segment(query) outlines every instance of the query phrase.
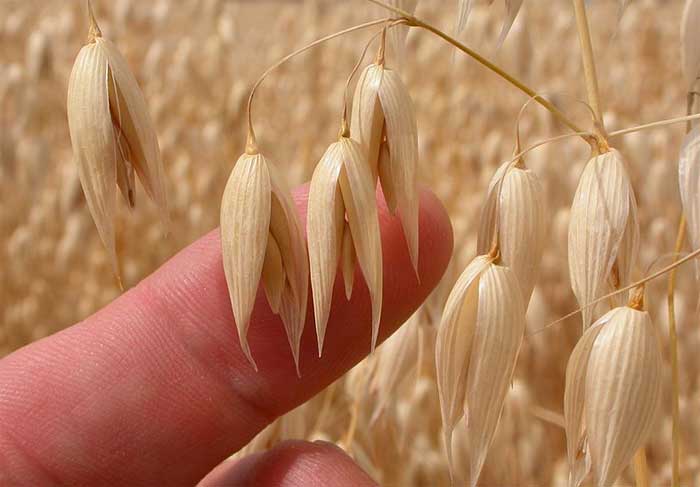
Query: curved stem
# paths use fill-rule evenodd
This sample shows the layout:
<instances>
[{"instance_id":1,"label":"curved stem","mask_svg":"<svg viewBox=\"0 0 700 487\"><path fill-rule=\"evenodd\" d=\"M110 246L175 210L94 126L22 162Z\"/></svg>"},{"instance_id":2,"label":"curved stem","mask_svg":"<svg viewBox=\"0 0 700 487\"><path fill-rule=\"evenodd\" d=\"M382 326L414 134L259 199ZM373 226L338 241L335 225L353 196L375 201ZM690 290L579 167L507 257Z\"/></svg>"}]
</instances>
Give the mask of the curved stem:
<instances>
[{"instance_id":1,"label":"curved stem","mask_svg":"<svg viewBox=\"0 0 700 487\"><path fill-rule=\"evenodd\" d=\"M248 118L248 130L246 146L246 153L254 155L258 153L258 148L252 121L252 105L255 94L258 88L264 80L271 72L285 63L294 57L316 46L340 36L390 21L392 19L386 18L360 24L334 33L317 40L287 55L271 66L260 76L253 86L250 93L247 106Z\"/></svg>"},{"instance_id":2,"label":"curved stem","mask_svg":"<svg viewBox=\"0 0 700 487\"><path fill-rule=\"evenodd\" d=\"M679 379L676 324L674 294L676 278L676 269L672 269L669 274L667 301L669 328L669 343L671 364L672 382L672 486L677 487L680 485L680 477L679 473L680 459L679 455L680 451L679 410ZM681 215L674 251L676 255L679 253L685 238L686 224L686 220L685 215Z\"/></svg>"},{"instance_id":3,"label":"curved stem","mask_svg":"<svg viewBox=\"0 0 700 487\"><path fill-rule=\"evenodd\" d=\"M488 69L492 71L530 97L536 97L537 92L519 80L490 61L451 36L430 24L421 20L407 12L399 8L387 4L380 0L366 0L388 10L406 19L408 25L424 29L441 38L461 51L468 55ZM550 112L562 123L575 132L583 132L569 118L554 105L545 99L538 97L537 96L536 101Z\"/></svg>"},{"instance_id":4,"label":"curved stem","mask_svg":"<svg viewBox=\"0 0 700 487\"><path fill-rule=\"evenodd\" d=\"M516 119L515 130L515 143L514 156L521 152L520 122L526 109L533 101L537 101L537 99L546 96L546 93L539 93L527 100L521 108ZM590 105L585 101L574 97L570 97L576 102L581 104L587 108L592 116L593 120L595 120L595 115ZM581 132L582 133L566 134L566 136L577 135L587 138L592 138L594 134L588 134ZM552 141L548 139L543 142Z\"/></svg>"},{"instance_id":5,"label":"curved stem","mask_svg":"<svg viewBox=\"0 0 700 487\"><path fill-rule=\"evenodd\" d=\"M348 103L350 99L350 95L349 90L352 80L358 71L372 43L381 35L382 39L380 46L378 57L378 63L383 60L385 45L385 40L387 29L391 28L406 21L399 20L391 23L371 37L366 44L359 58L347 79L344 90L343 111L343 117L345 120L344 124L347 124L347 119Z\"/></svg>"},{"instance_id":6,"label":"curved stem","mask_svg":"<svg viewBox=\"0 0 700 487\"><path fill-rule=\"evenodd\" d=\"M573 137L581 137L587 140L595 134L583 131L585 132L579 132L564 134L546 139L540 141L513 155L510 163L517 161L517 160L533 150L550 143Z\"/></svg>"},{"instance_id":7,"label":"curved stem","mask_svg":"<svg viewBox=\"0 0 700 487\"><path fill-rule=\"evenodd\" d=\"M577 29L581 46L584 71L586 82L586 86L589 104L591 105L595 114L596 122L604 134L604 126L602 114L602 108L600 100L597 76L588 20L584 0L573 0L577 25Z\"/></svg>"}]
</instances>

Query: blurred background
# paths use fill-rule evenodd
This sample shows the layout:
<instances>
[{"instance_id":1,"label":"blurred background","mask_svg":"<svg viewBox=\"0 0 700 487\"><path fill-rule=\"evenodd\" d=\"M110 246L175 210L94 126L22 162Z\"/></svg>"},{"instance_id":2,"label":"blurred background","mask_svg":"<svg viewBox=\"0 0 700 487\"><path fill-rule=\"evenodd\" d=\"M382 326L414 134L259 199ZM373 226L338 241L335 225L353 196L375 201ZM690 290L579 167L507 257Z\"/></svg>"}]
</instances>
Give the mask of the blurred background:
<instances>
[{"instance_id":1,"label":"blurred background","mask_svg":"<svg viewBox=\"0 0 700 487\"><path fill-rule=\"evenodd\" d=\"M438 194L450 212L455 232L455 256L443 283L402 332L358 368L310 402L276 422L248 446L250 452L285 438L329 439L344 447L382 485L449 485L441 443L439 407L434 376L434 336L442 306L454 280L475 253L477 224L484 191L497 166L512 155L516 116L527 97L427 32L410 32L401 72L416 105L421 151L420 181ZM220 198L230 170L245 146L245 104L250 87L264 69L294 49L330 33L385 14L364 1L93 0L101 29L126 57L145 94L158 134L166 168L173 224L169 238L163 238L155 209L139 186L133 212L120 202L116 239L126 288L133 286L180 249L218 225ZM88 33L84 1L0 0L0 357L87 317L120 293L87 208L72 157L66 114L66 91L73 62ZM607 128L612 130L685 114L686 93L680 66L680 0L632 0L620 20L618 0L597 0L589 3ZM565 485L567 473L564 432L560 425L566 362L580 332L580 320L573 318L525 340L511 393L482 480L485 485ZM256 96L255 124L261 148L285 170L292 185L307 181L322 153L338 132L345 81L374 29L335 39L292 60L269 76ZM589 127L589 114L574 98L586 98L572 7L569 1L526 1L502 49L495 49L505 10L502 2L477 1L462 40L555 101L582 126ZM590 149L573 137L532 152L525 161L543 181L551 227L540 278L528 312L529 333L577 308L569 284L566 251L568 208ZM613 144L627 156L640 210L641 250L638 277L657 259L673 250L680 210L677 186L677 158L684 131L683 124L613 139ZM700 394L698 384L700 334L697 309L698 288L689 264L680 272L676 304L680 344L683 475L689 486L700 468ZM655 485L667 485L670 478L670 370L666 367L664 408L647 454ZM533 103L520 123L524 146L567 131ZM457 13L457 0L420 0L416 14L451 33ZM648 305L666 351L668 331L663 278L648 287ZM468 473L468 454L462 437L456 433L457 470L462 477Z\"/></svg>"}]
</instances>

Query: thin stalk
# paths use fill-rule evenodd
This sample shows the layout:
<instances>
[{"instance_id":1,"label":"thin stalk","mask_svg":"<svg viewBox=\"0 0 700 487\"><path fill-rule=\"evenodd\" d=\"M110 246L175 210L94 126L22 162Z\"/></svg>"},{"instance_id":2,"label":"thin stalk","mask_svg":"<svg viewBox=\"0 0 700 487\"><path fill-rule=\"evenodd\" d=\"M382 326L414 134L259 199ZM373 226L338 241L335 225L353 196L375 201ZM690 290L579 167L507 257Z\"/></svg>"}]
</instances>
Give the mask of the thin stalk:
<instances>
[{"instance_id":1,"label":"thin stalk","mask_svg":"<svg viewBox=\"0 0 700 487\"><path fill-rule=\"evenodd\" d=\"M585 0L573 0L575 12L577 27L582 53L582 57L588 100L595 114L596 122L600 129L604 132L604 126L602 114L602 107L599 94L598 81L595 64L595 59L593 51L589 25L585 5Z\"/></svg>"},{"instance_id":2,"label":"thin stalk","mask_svg":"<svg viewBox=\"0 0 700 487\"><path fill-rule=\"evenodd\" d=\"M605 300L631 290L645 284L662 276L674 269L687 262L700 256L700 249L697 249L687 255L653 274L622 288L616 290L608 294L594 300L584 305L572 312L558 319L553 322L526 335L527 337L532 336L552 327L581 312L582 310L595 305Z\"/></svg>"},{"instance_id":3,"label":"thin stalk","mask_svg":"<svg viewBox=\"0 0 700 487\"><path fill-rule=\"evenodd\" d=\"M676 279L676 269L669 273L667 301L669 328L669 344L671 361L672 383L672 486L680 487L680 423L679 402L680 394L678 360L677 335L675 313L675 302L674 298ZM680 221L673 255L678 255L682 247L685 236L687 224L686 218L682 213ZM690 91L687 98L687 116L693 113L695 92ZM690 119L686 123L686 134L692 130L692 123Z\"/></svg>"},{"instance_id":4,"label":"thin stalk","mask_svg":"<svg viewBox=\"0 0 700 487\"><path fill-rule=\"evenodd\" d=\"M546 93L540 93L529 99L524 103L516 119L515 130L515 144L514 155L520 153L521 149L520 123L524 113L528 106L539 98L546 96ZM594 119L595 116L592 109L588 103L572 96L573 101L581 104L587 108ZM586 138L586 134L580 133L576 133L572 134L565 134L565 136L575 135L579 135ZM589 134L588 138L592 138L594 134Z\"/></svg>"},{"instance_id":5,"label":"thin stalk","mask_svg":"<svg viewBox=\"0 0 700 487\"><path fill-rule=\"evenodd\" d=\"M641 446L637 451L634 456L634 469L635 475L636 487L650 487L649 472L646 457L645 448Z\"/></svg>"},{"instance_id":6,"label":"thin stalk","mask_svg":"<svg viewBox=\"0 0 700 487\"><path fill-rule=\"evenodd\" d=\"M583 132L569 118L554 105L545 99L537 96L537 92L518 79L448 34L430 24L399 8L387 4L380 0L366 0L388 10L406 19L407 25L421 28L428 31L437 36L471 57L476 61L531 97L535 97L536 101L551 113L562 123L575 132Z\"/></svg>"},{"instance_id":7,"label":"thin stalk","mask_svg":"<svg viewBox=\"0 0 700 487\"><path fill-rule=\"evenodd\" d=\"M669 343L671 364L672 380L672 483L673 487L680 487L680 437L679 398L680 394L679 381L677 338L674 295L676 279L676 269L672 269L669 274L667 299L669 330ZM685 215L681 215L674 251L676 256L680 251L685 238L686 226L686 220Z\"/></svg>"},{"instance_id":8,"label":"thin stalk","mask_svg":"<svg viewBox=\"0 0 700 487\"><path fill-rule=\"evenodd\" d=\"M609 137L619 136L650 129L683 122L688 122L700 119L700 114L694 114L670 119L653 122L646 124L627 128L615 131L608 134Z\"/></svg>"},{"instance_id":9,"label":"thin stalk","mask_svg":"<svg viewBox=\"0 0 700 487\"><path fill-rule=\"evenodd\" d=\"M687 95L687 110L686 114L691 115L693 111L695 97L699 94L694 91L690 91ZM689 133L692 129L692 123L689 119L686 124L686 133Z\"/></svg>"},{"instance_id":10,"label":"thin stalk","mask_svg":"<svg viewBox=\"0 0 700 487\"><path fill-rule=\"evenodd\" d=\"M387 29L405 21L399 20L387 26L383 29L373 35L366 44L359 58L347 79L344 90L343 107L343 118L347 117L348 106L350 99L350 85L352 81L362 64L369 48L374 41L381 35L382 37L379 52L378 59L383 60L385 41ZM347 118L344 123L347 124Z\"/></svg>"},{"instance_id":11,"label":"thin stalk","mask_svg":"<svg viewBox=\"0 0 700 487\"><path fill-rule=\"evenodd\" d=\"M565 134L557 136L542 140L513 155L510 161L511 163L516 162L520 158L532 151L538 148L551 143L574 137L581 137L587 140L595 134L583 131L585 132L580 132Z\"/></svg>"},{"instance_id":12,"label":"thin stalk","mask_svg":"<svg viewBox=\"0 0 700 487\"><path fill-rule=\"evenodd\" d=\"M248 124L248 130L246 146L246 153L253 155L258 153L258 148L252 121L252 105L255 94L258 88L267 76L274 70L296 56L310 49L323 43L338 37L360 30L385 23L392 19L386 18L360 24L334 33L317 40L287 55L271 66L260 76L253 86L250 93L247 106Z\"/></svg>"},{"instance_id":13,"label":"thin stalk","mask_svg":"<svg viewBox=\"0 0 700 487\"><path fill-rule=\"evenodd\" d=\"M92 6L91 1L87 0L87 7L89 23L88 43L94 43L96 39L102 37L101 31L97 23Z\"/></svg>"}]
</instances>

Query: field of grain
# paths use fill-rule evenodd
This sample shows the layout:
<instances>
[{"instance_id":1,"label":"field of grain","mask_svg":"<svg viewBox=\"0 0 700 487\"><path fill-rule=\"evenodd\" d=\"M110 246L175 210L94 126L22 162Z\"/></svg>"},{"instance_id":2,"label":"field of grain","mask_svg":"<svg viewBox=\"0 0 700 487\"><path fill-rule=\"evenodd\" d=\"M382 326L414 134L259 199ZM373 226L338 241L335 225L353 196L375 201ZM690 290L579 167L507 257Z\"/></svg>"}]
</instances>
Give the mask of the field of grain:
<instances>
[{"instance_id":1,"label":"field of grain","mask_svg":"<svg viewBox=\"0 0 700 487\"><path fill-rule=\"evenodd\" d=\"M276 422L247 447L250 452L286 438L326 439L342 445L381 485L450 485L443 448L434 361L435 330L450 286L475 253L479 213L487 184L497 167L513 153L516 115L527 97L429 33L411 31L401 71L417 110L420 151L420 182L435 191L448 209L455 232L455 256L444 281L401 334L405 353L388 356L389 343L316 398ZM250 87L264 69L295 48L327 34L383 14L364 1L115 0L95 3L104 35L114 41L128 61L144 91L157 130L166 169L173 225L169 237L163 238L155 208L139 188L135 211L119 203L117 242L125 287L132 287L180 249L218 225L220 200L229 172L245 145L245 103ZM0 0L0 357L89 316L121 293L85 203L72 156L66 113L66 93L71 66L88 33L83 2ZM574 317L540 332L535 331L578 307L569 284L567 253L568 210L590 148L573 137L533 151L525 160L543 181L550 228L539 279L528 312L527 334L497 434L482 477L483 485L531 486L565 485L568 473L564 430L560 424L567 359L580 334L580 318ZM686 114L686 96L680 58L681 0L633 0L618 23L618 1L600 0L589 2L607 128L614 130ZM257 94L255 121L259 142L296 185L309 180L315 164L337 132L345 81L372 30L337 38L298 57L271 74ZM586 99L573 11L568 1L526 3L501 50L495 47L504 12L502 2L476 2L463 40L558 103L580 126L589 127L590 115L575 99ZM669 264L681 212L676 165L685 125L679 124L611 139L628 159L639 206L641 246L636 278ZM698 286L690 264L679 271L676 299L679 341L682 485L692 485L700 476L700 420ZM653 485L670 485L671 431L670 367L663 367L663 407L647 450ZM519 123L524 146L568 130L533 103ZM667 366L668 325L664 278L648 285L647 304L662 341ZM417 15L451 32L457 9L457 0L420 0ZM468 479L468 455L458 429L455 440L456 471ZM382 385L382 372L397 367L402 375L387 391ZM390 394L385 411L373 422L375 407L384 394ZM630 468L621 485L634 484Z\"/></svg>"}]
</instances>

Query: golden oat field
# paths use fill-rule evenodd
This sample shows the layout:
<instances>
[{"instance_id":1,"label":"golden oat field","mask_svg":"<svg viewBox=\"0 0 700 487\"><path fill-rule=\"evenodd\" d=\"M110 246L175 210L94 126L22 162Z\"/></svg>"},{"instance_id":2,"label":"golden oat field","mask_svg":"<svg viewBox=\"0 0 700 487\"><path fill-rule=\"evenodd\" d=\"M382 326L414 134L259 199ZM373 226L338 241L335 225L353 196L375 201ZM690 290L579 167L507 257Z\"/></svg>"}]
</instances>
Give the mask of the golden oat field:
<instances>
[{"instance_id":1,"label":"golden oat field","mask_svg":"<svg viewBox=\"0 0 700 487\"><path fill-rule=\"evenodd\" d=\"M517 115L528 97L427 31L410 30L400 71L415 105L419 138L419 184L434 190L447 209L454 229L454 255L442 282L400 332L357 367L312 400L274 422L238 455L265 449L286 438L323 439L339 444L382 486L451 485L443 443L434 349L444 303L456 279L476 254L480 212L488 184L497 168L513 155ZM230 171L245 145L247 95L258 76L279 58L319 37L387 14L363 0L93 0L102 31L124 54L143 91L157 132L165 168L172 224L168 236L163 238L156 209L139 186L133 211L119 201L116 224L123 286L130 289L184 247L218 226L221 199ZM66 106L68 82L75 57L85 42L88 24L84 1L0 0L0 357L84 319L121 294L85 201L71 147ZM525 336L512 382L479 486L565 486L569 475L563 412L566 363L581 334L580 314L546 327L579 306L571 288L567 255L570 207L591 148L571 136L528 152L524 160L542 181L547 231L539 275L528 309ZM620 19L618 0L595 0L588 3L605 123L609 132L686 114L686 87L682 72L680 31L682 0L631 0ZM278 162L293 186L307 182L328 144L337 135L345 82L374 28L333 39L294 58L269 75L256 95L255 127L269 157ZM501 48L496 45L505 13L503 2L476 1L461 40L555 102L579 126L590 127L590 115L584 104L586 89L573 8L568 0L527 0ZM625 157L638 205L641 250L632 274L635 281L671 263L682 208L678 187L678 159L686 125L682 123L609 138ZM692 262L677 271L675 306L678 333L681 485L700 485L700 331L698 286ZM666 294L668 275L647 283L645 302L660 340L663 358L661 406L646 447L651 486L671 485L672 391ZM533 102L522 115L519 129L523 148L570 130ZM415 15L453 33L458 0L420 0ZM469 485L469 455L463 419L453 435L455 485ZM615 485L636 485L631 463Z\"/></svg>"}]
</instances>

